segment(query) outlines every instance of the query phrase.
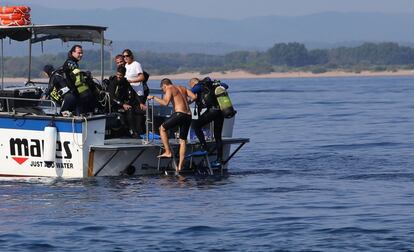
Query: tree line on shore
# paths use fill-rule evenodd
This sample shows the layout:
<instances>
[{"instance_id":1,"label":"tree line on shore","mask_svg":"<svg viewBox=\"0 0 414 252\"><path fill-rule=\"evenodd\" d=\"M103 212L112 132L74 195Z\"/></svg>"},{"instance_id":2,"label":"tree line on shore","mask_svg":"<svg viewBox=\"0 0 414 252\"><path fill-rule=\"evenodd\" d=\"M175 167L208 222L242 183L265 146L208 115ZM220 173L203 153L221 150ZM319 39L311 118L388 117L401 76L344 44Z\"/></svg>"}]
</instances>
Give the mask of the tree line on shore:
<instances>
[{"instance_id":1,"label":"tree line on shore","mask_svg":"<svg viewBox=\"0 0 414 252\"><path fill-rule=\"evenodd\" d=\"M223 55L191 54L143 52L135 52L136 58L148 72L154 75L170 74L193 71L205 74L216 71L221 72L233 70L244 70L251 73L261 74L276 72L303 71L317 73L321 73L334 70L340 70L352 72L371 71L396 71L400 69L414 69L414 48L403 46L393 42L373 43L365 43L356 47L341 47L329 49L320 49L308 50L304 44L294 42L290 43L277 43L266 51L236 51ZM5 77L22 77L27 75L28 69L28 57L5 57L4 62ZM51 64L57 67L62 65L66 58L66 53L50 54L32 57L32 67L33 77L41 76L41 70L45 64ZM96 50L86 50L81 63L81 68L93 71L100 69L100 52ZM112 73L115 69L108 69L113 65L110 53L106 51L104 54L106 73Z\"/></svg>"}]
</instances>

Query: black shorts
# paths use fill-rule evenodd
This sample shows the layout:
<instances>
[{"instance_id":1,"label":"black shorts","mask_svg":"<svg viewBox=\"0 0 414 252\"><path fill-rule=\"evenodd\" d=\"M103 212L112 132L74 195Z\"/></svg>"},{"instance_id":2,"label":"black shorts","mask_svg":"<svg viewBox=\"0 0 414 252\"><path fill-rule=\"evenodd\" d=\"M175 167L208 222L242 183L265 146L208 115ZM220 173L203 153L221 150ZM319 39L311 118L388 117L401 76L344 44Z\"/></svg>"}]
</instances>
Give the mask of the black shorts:
<instances>
[{"instance_id":1,"label":"black shorts","mask_svg":"<svg viewBox=\"0 0 414 252\"><path fill-rule=\"evenodd\" d=\"M180 112L176 112L171 115L171 117L166 120L162 125L164 129L168 130L173 128L177 126L179 126L179 138L183 140L186 140L191 123L191 119L192 119L191 115Z\"/></svg>"}]
</instances>

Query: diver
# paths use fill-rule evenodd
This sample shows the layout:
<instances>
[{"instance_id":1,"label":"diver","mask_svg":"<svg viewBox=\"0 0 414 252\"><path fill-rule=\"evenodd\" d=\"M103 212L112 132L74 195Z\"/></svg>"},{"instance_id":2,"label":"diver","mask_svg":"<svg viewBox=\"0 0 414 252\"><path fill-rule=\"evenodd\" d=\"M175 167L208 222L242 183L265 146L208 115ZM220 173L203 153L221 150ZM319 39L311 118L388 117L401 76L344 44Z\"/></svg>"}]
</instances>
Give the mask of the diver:
<instances>
[{"instance_id":1,"label":"diver","mask_svg":"<svg viewBox=\"0 0 414 252\"><path fill-rule=\"evenodd\" d=\"M212 88L209 88L208 85L213 85L213 81L207 77L201 81L197 78L193 78L189 81L189 85L191 88L191 90L197 97L196 101L195 99L198 115L198 119L192 121L192 127L196 135L199 140L202 147L206 152L208 149L204 134L202 128L207 124L214 121L214 138L216 143L217 157L216 161L212 163L212 166L220 166L223 162L223 153L222 132L224 120L225 116L220 108L216 97ZM227 89L229 86L224 83L220 83L221 86ZM201 113L203 109L207 109L202 114Z\"/></svg>"},{"instance_id":2,"label":"diver","mask_svg":"<svg viewBox=\"0 0 414 252\"><path fill-rule=\"evenodd\" d=\"M142 128L142 124L145 124L145 121L141 121L145 117L140 116L141 111L140 105L140 101L137 94L128 81L125 77L126 69L123 65L119 65L117 69L116 75L109 78L109 82L107 90L111 98L112 110L117 111L121 113L125 119L125 123L129 130L132 138L140 138L140 135L145 133L145 128Z\"/></svg>"},{"instance_id":3,"label":"diver","mask_svg":"<svg viewBox=\"0 0 414 252\"><path fill-rule=\"evenodd\" d=\"M78 45L74 45L68 53L68 58L64 63L62 67L63 71L68 82L68 86L74 87L74 95L76 98L76 109L75 114L78 115L89 113L93 113L96 107L97 102L94 93L95 89L94 85L91 85L91 79L90 73L84 72L80 70L78 62L82 59L83 55L83 51L82 46Z\"/></svg>"},{"instance_id":4,"label":"diver","mask_svg":"<svg viewBox=\"0 0 414 252\"><path fill-rule=\"evenodd\" d=\"M43 71L48 75L49 79L48 87L45 93L46 97L50 97L55 103L61 107L60 112L67 112L74 113L76 109L77 98L74 94L74 89L76 88L70 86L64 76L63 70L59 69L55 70L53 66L48 64L44 66Z\"/></svg>"}]
</instances>

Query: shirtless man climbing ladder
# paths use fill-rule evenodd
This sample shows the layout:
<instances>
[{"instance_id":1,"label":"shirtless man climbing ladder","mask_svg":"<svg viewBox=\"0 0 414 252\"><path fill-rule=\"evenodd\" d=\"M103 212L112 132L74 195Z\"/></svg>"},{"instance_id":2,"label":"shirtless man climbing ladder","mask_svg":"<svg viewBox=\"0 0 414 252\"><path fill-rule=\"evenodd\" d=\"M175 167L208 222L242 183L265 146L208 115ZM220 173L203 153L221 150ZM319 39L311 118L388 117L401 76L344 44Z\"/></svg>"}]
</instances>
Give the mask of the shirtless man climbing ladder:
<instances>
[{"instance_id":1,"label":"shirtless man climbing ladder","mask_svg":"<svg viewBox=\"0 0 414 252\"><path fill-rule=\"evenodd\" d=\"M153 99L161 105L167 106L172 100L174 112L169 119L166 120L160 127L160 133L161 139L165 149L165 152L158 156L160 158L171 158L172 154L168 138L167 130L171 129L179 125L179 141L180 145L179 150L179 163L177 169L177 173L181 170L184 164L184 159L186 150L186 146L187 136L191 123L191 112L187 100L187 96L194 100L196 99L196 95L189 90L182 86L173 85L170 79L165 78L161 81L160 86L164 93L163 99L150 95L149 94L148 99Z\"/></svg>"}]
</instances>

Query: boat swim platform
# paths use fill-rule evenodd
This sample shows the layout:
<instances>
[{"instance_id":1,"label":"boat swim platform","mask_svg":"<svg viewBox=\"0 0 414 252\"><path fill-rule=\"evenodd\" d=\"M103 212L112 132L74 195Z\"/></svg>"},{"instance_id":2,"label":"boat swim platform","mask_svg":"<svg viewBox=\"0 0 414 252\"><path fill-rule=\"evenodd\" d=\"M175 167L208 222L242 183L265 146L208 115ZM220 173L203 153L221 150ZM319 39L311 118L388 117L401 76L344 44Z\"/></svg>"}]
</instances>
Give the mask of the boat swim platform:
<instances>
[{"instance_id":1,"label":"boat swim platform","mask_svg":"<svg viewBox=\"0 0 414 252\"><path fill-rule=\"evenodd\" d=\"M127 139L118 138L114 139L109 139L105 140L104 145L91 145L89 148L89 155L88 176L97 176L112 163L117 156L123 156L123 162L127 162L127 164L123 166L128 167L134 163L146 153L148 159L144 158L146 161L158 163L157 171L160 171L160 160L156 157L163 151L163 143L159 140L153 140L150 142L146 143L144 139ZM223 167L227 167L226 165L243 146L250 141L248 138L223 138L223 147L229 150L228 154L223 156L225 159L223 162ZM198 141L189 141L187 144L187 155L190 155L201 148ZM169 142L175 157L178 153L179 143L177 139L170 139ZM97 163L94 162L98 153L105 156L105 160ZM215 148L207 154L207 157L215 155ZM208 146L215 146L215 141L207 141ZM235 149L231 151L231 145L238 145ZM130 159L129 161L125 160Z\"/></svg>"},{"instance_id":2,"label":"boat swim platform","mask_svg":"<svg viewBox=\"0 0 414 252\"><path fill-rule=\"evenodd\" d=\"M104 141L104 145L91 145L90 149L94 151L127 150L140 150L148 148L160 148L163 146L161 140L152 140L151 139L149 143L145 143L145 139L121 138L116 138L112 139L107 139ZM223 138L223 145L232 145L236 144L243 145L249 142L251 140L248 138ZM174 148L179 146L179 141L176 139L170 139L169 142L171 147ZM187 146L194 147L200 144L198 141L187 141ZM208 145L216 143L213 141L207 141Z\"/></svg>"}]
</instances>

